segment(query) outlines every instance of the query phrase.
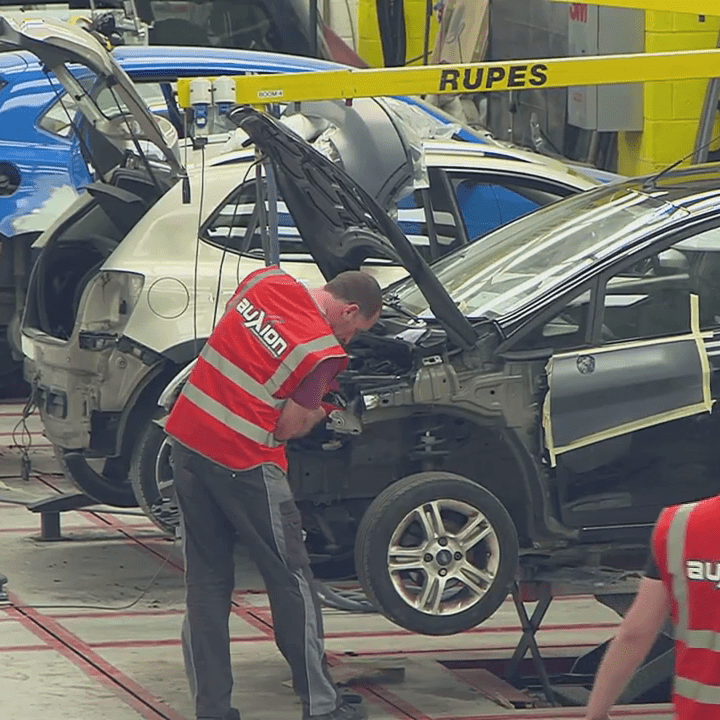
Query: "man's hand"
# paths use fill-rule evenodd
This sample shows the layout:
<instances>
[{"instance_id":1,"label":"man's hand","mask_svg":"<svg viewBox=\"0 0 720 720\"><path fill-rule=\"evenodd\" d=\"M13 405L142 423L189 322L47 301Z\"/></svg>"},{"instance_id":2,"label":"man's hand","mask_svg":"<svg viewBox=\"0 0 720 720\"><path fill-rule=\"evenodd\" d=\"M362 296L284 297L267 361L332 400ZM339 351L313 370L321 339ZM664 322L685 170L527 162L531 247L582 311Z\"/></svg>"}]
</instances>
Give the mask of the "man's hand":
<instances>
[{"instance_id":1,"label":"man's hand","mask_svg":"<svg viewBox=\"0 0 720 720\"><path fill-rule=\"evenodd\" d=\"M325 410L321 407L314 409L308 409L296 403L292 399L288 399L285 404L275 429L274 435L277 440L282 442L290 439L302 437L308 434L314 426L324 419L326 415Z\"/></svg>"}]
</instances>

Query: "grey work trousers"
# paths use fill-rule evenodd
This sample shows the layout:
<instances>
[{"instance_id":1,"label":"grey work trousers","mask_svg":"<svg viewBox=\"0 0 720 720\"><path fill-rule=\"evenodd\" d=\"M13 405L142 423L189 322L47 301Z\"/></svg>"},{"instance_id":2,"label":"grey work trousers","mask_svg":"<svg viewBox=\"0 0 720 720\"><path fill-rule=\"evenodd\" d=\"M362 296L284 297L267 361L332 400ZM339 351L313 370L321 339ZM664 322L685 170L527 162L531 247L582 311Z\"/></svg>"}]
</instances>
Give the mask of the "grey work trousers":
<instances>
[{"instance_id":1,"label":"grey work trousers","mask_svg":"<svg viewBox=\"0 0 720 720\"><path fill-rule=\"evenodd\" d=\"M329 675L325 656L320 602L311 585L312 577L302 535L301 519L284 472L272 463L243 471L231 471L175 442L172 451L175 486L181 513L187 608L182 635L185 666L198 720L224 720L237 716L231 706L233 681L230 654L229 619L234 581L233 547L236 539L244 544L263 576L270 604L277 647L290 665L295 692L302 699L304 716L320 715L333 711L339 704L339 694Z\"/></svg>"}]
</instances>

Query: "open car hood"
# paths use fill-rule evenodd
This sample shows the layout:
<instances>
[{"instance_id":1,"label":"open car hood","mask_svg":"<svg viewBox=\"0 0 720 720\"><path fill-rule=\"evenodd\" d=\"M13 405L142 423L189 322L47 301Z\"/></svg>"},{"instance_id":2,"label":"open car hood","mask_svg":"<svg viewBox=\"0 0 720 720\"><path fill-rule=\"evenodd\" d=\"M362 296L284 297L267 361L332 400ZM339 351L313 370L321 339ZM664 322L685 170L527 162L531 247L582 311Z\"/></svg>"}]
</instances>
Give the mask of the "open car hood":
<instances>
[{"instance_id":1,"label":"open car hood","mask_svg":"<svg viewBox=\"0 0 720 720\"><path fill-rule=\"evenodd\" d=\"M54 73L67 92L75 99L81 112L93 128L110 139L126 142L133 139L153 143L170 166L171 171L179 175L184 172L177 153L177 146L163 132L126 73L114 60L111 55L92 34L78 26L47 20L30 19L21 21L6 17L0 17L0 50L25 50L34 54L48 69ZM112 89L120 103L124 104L131 117L123 114L125 120L118 122L118 118L108 119L87 93L67 66L69 63L82 65L96 75L101 82Z\"/></svg>"},{"instance_id":2,"label":"open car hood","mask_svg":"<svg viewBox=\"0 0 720 720\"><path fill-rule=\"evenodd\" d=\"M322 273L328 280L344 270L358 269L367 257L386 258L403 266L411 275L426 298L437 320L443 324L451 340L460 347L467 348L474 344L477 337L472 326L447 293L423 258L380 204L347 173L274 119L249 107L242 107L233 111L232 118L273 163L279 190L305 243Z\"/></svg>"},{"instance_id":3,"label":"open car hood","mask_svg":"<svg viewBox=\"0 0 720 720\"><path fill-rule=\"evenodd\" d=\"M425 169L422 142L412 134L412 130L386 108L380 99L361 98L348 105L343 101L304 102L288 106L284 113L283 123L296 131L300 128L292 123L297 117L326 130L316 138L309 138L306 133L300 132L304 139L313 141L314 147L339 165L385 208L392 208L400 198L413 190L416 182L422 182Z\"/></svg>"}]
</instances>

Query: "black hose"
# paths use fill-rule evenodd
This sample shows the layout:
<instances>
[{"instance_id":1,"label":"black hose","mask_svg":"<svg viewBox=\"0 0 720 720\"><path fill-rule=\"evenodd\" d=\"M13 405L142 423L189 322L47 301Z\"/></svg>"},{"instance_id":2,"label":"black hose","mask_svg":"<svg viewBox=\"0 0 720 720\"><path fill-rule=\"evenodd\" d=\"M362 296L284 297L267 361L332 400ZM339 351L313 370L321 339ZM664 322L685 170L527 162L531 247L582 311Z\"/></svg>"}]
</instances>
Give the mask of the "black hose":
<instances>
[{"instance_id":1,"label":"black hose","mask_svg":"<svg viewBox=\"0 0 720 720\"><path fill-rule=\"evenodd\" d=\"M403 0L376 0L376 5L385 67L397 67L405 65L406 55L406 30Z\"/></svg>"},{"instance_id":2,"label":"black hose","mask_svg":"<svg viewBox=\"0 0 720 720\"><path fill-rule=\"evenodd\" d=\"M430 41L430 36L431 22L433 10L433 0L426 0L426 13L424 31L423 56L423 65L429 65Z\"/></svg>"},{"instance_id":3,"label":"black hose","mask_svg":"<svg viewBox=\"0 0 720 720\"><path fill-rule=\"evenodd\" d=\"M380 613L379 609L360 591L350 590L342 590L334 589L316 579L313 582L313 586L324 606L331 608L349 612L372 613Z\"/></svg>"}]
</instances>

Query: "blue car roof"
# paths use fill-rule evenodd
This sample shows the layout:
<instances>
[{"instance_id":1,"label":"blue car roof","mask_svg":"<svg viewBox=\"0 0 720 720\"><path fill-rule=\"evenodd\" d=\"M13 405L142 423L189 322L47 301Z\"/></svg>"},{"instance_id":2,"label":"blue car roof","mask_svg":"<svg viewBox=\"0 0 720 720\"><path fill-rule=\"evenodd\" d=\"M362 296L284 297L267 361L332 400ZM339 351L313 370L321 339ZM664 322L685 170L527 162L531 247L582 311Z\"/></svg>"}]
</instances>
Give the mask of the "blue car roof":
<instances>
[{"instance_id":1,"label":"blue car roof","mask_svg":"<svg viewBox=\"0 0 720 720\"><path fill-rule=\"evenodd\" d=\"M227 48L203 47L202 54L198 54L198 48L189 46L121 46L113 49L113 55L126 72L132 76L146 76L181 77L185 76L227 74L229 69L240 74L245 72L264 73L323 71L349 69L346 65L313 58L256 51ZM37 73L38 78L42 77L41 64L35 56L28 52L0 53L0 73L20 70L25 62L28 71ZM429 114L447 123L455 123L455 120L439 109L416 98L400 96L403 101L420 107ZM483 144L488 142L483 134L461 125L457 135L459 139Z\"/></svg>"},{"instance_id":2,"label":"blue car roof","mask_svg":"<svg viewBox=\"0 0 720 720\"><path fill-rule=\"evenodd\" d=\"M11 51L7 52L0 52L0 74L27 68L29 63L33 63L39 66L39 64L36 58L28 53Z\"/></svg>"},{"instance_id":3,"label":"blue car roof","mask_svg":"<svg viewBox=\"0 0 720 720\"><path fill-rule=\"evenodd\" d=\"M213 75L215 71L227 73L228 67L236 66L238 73L250 71L272 73L340 70L349 68L344 65L319 59L255 51L224 48L204 47L200 56L197 48L186 46L120 46L113 51L113 55L129 74L142 74L146 68L149 75L153 72L166 73L175 72L179 74L184 70L202 70L203 74Z\"/></svg>"}]
</instances>

